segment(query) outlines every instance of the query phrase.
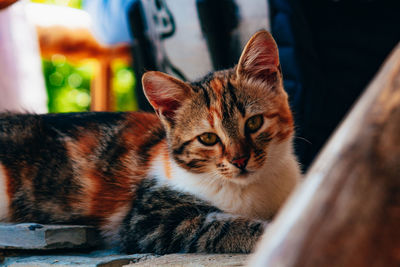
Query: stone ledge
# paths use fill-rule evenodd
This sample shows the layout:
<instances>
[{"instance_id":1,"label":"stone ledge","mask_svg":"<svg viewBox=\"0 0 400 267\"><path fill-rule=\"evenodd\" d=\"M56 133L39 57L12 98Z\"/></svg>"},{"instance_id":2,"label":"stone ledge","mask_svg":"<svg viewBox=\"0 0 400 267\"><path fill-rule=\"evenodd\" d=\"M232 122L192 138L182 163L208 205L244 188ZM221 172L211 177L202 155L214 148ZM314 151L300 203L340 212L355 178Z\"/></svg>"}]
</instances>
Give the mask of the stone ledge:
<instances>
[{"instance_id":1,"label":"stone ledge","mask_svg":"<svg viewBox=\"0 0 400 267\"><path fill-rule=\"evenodd\" d=\"M179 266L198 267L208 267L231 266L245 266L249 255L243 254L170 254L159 257L150 259L136 263L126 265L126 267L143 267L158 266L175 267Z\"/></svg>"},{"instance_id":2,"label":"stone ledge","mask_svg":"<svg viewBox=\"0 0 400 267\"><path fill-rule=\"evenodd\" d=\"M2 223L0 226L0 249L23 249L21 250L30 249L28 250L37 249L41 250L56 249L89 248L102 244L95 229L89 226L67 225L44 225L32 223L14 224L6 224Z\"/></svg>"},{"instance_id":3,"label":"stone ledge","mask_svg":"<svg viewBox=\"0 0 400 267\"><path fill-rule=\"evenodd\" d=\"M113 251L96 251L88 254L54 255L28 256L6 257L4 261L0 263L0 266L11 267L62 267L66 266L71 267L79 266L84 267L117 267L126 265L144 260L152 259L158 256L150 254L134 254L130 255L113 253Z\"/></svg>"},{"instance_id":4,"label":"stone ledge","mask_svg":"<svg viewBox=\"0 0 400 267\"><path fill-rule=\"evenodd\" d=\"M66 266L71 267L75 266L92 267L112 267L127 266L131 267L142 266L202 266L206 267L219 266L245 266L248 255L242 254L171 254L162 256L151 254L131 254L133 255L120 254L113 250L101 250L83 253L89 249L101 245L101 242L95 229L89 226L67 225L44 225L32 223L25 223L23 224L0 224L0 266L15 267L48 267L53 266L57 267Z\"/></svg>"},{"instance_id":5,"label":"stone ledge","mask_svg":"<svg viewBox=\"0 0 400 267\"><path fill-rule=\"evenodd\" d=\"M4 261L0 263L1 266L10 267L75 267L79 266L84 267L118 267L122 266L129 267L170 266L206 267L233 266L245 266L249 255L242 254L172 254L161 256L150 254L138 254L126 255L113 253L112 251L96 251L88 254L70 255L52 255L30 256L6 257Z\"/></svg>"}]
</instances>

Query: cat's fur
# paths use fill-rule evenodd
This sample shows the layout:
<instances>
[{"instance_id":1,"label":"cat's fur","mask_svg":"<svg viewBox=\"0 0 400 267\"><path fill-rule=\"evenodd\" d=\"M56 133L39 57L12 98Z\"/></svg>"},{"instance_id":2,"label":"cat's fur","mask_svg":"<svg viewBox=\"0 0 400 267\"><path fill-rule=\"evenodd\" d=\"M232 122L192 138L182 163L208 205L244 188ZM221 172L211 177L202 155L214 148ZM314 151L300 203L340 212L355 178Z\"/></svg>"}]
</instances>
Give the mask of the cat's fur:
<instances>
[{"instance_id":1,"label":"cat's fur","mask_svg":"<svg viewBox=\"0 0 400 267\"><path fill-rule=\"evenodd\" d=\"M246 46L237 66L228 70L215 72L194 83L186 83L159 72L147 72L143 78L144 90L157 115L148 113L89 113L34 115L28 114L0 114L0 221L96 225L107 241L119 245L127 252L149 252L162 253L185 252L250 252L268 221L272 218L299 180L300 171L292 151L293 121L286 94L283 88L277 48L272 36L266 30L255 34ZM205 133L212 133L205 142L200 136Z\"/></svg>"}]
</instances>

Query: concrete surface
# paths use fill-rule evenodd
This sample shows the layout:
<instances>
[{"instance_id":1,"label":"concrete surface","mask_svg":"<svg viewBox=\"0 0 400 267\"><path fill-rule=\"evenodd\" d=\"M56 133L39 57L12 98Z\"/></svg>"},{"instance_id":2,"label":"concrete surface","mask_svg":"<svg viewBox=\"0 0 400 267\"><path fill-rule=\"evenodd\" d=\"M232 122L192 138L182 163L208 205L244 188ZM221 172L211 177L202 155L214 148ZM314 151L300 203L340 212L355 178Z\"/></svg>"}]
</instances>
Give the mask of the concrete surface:
<instances>
[{"instance_id":1,"label":"concrete surface","mask_svg":"<svg viewBox=\"0 0 400 267\"><path fill-rule=\"evenodd\" d=\"M231 266L245 266L248 256L249 255L243 254L171 254L167 255L138 262L139 263L133 263L125 266L134 267L139 267L162 266L166 266L170 267L175 266L202 267L208 267Z\"/></svg>"},{"instance_id":2,"label":"concrete surface","mask_svg":"<svg viewBox=\"0 0 400 267\"><path fill-rule=\"evenodd\" d=\"M34 255L28 256L24 255L11 257L5 257L5 261L0 262L0 266L11 267L62 267L66 266L71 267L77 266L88 267L117 267L140 261L154 258L155 256L151 254L134 254L130 255L114 253L113 251L96 251L88 254L66 255L42 255L38 256Z\"/></svg>"},{"instance_id":3,"label":"concrete surface","mask_svg":"<svg viewBox=\"0 0 400 267\"><path fill-rule=\"evenodd\" d=\"M0 249L38 249L42 250L53 249L89 248L100 244L100 240L94 228L88 226L68 225L44 225L32 223L14 224L6 224L2 223L0 226Z\"/></svg>"}]
</instances>

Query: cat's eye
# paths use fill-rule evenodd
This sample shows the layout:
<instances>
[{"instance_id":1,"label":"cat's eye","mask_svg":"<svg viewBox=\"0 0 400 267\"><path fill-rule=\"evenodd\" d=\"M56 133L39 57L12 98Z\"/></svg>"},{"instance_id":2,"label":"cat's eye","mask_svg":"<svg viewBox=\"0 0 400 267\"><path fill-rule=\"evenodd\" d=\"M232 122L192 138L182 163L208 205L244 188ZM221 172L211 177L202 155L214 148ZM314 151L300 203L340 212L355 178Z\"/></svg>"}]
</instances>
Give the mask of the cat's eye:
<instances>
[{"instance_id":1,"label":"cat's eye","mask_svg":"<svg viewBox=\"0 0 400 267\"><path fill-rule=\"evenodd\" d=\"M253 133L260 129L263 123L263 116L261 115L257 115L248 119L246 122L245 128L247 132Z\"/></svg>"},{"instance_id":2,"label":"cat's eye","mask_svg":"<svg viewBox=\"0 0 400 267\"><path fill-rule=\"evenodd\" d=\"M198 136L198 138L199 142L207 146L211 146L215 145L218 141L219 140L217 135L213 133L204 133Z\"/></svg>"}]
</instances>

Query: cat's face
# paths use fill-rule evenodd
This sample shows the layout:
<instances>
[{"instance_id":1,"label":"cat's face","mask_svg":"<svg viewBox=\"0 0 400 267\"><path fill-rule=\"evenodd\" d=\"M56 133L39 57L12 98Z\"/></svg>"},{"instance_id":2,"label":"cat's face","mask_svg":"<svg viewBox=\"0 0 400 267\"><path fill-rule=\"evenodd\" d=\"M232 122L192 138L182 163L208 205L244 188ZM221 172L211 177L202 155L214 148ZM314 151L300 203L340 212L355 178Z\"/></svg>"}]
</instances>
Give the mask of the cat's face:
<instances>
[{"instance_id":1,"label":"cat's face","mask_svg":"<svg viewBox=\"0 0 400 267\"><path fill-rule=\"evenodd\" d=\"M166 128L168 141L172 156L178 165L193 173L207 173L214 178L242 182L254 173L261 171L269 158L270 147L281 142L286 142L291 139L293 132L293 122L286 95L283 89L276 45L269 33L263 31L256 34L249 42L244 50L238 65L233 69L216 72L207 76L198 82L188 84L164 74L157 72L146 73L143 79L144 88L150 102L158 113Z\"/></svg>"}]
</instances>

